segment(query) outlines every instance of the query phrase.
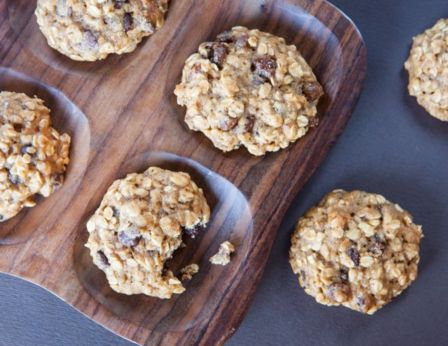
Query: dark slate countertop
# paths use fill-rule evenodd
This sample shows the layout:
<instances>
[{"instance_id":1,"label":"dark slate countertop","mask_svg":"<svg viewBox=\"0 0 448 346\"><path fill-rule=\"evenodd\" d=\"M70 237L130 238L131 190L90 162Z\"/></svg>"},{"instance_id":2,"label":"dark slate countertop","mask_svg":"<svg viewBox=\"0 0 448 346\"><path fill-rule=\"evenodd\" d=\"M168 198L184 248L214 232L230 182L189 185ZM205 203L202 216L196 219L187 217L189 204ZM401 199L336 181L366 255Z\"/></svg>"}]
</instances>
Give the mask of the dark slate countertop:
<instances>
[{"instance_id":1,"label":"dark slate countertop","mask_svg":"<svg viewBox=\"0 0 448 346\"><path fill-rule=\"evenodd\" d=\"M443 123L428 116L406 92L407 76L402 67L408 55L412 37L430 27L441 17L448 17L447 0L335 0L332 2L350 16L362 32L368 48L368 72L363 94L347 128L325 162L295 200L282 224L252 306L241 326L226 345L414 345L448 345L448 206L448 123ZM326 193L334 188L361 189L382 194L412 213L416 223L422 224L425 236L422 242L420 272L417 281L397 299L372 316L365 316L344 308L330 308L319 305L300 288L288 264L289 238L297 219ZM127 345L131 344L94 323L46 291L27 282L0 274L0 346Z\"/></svg>"}]
</instances>

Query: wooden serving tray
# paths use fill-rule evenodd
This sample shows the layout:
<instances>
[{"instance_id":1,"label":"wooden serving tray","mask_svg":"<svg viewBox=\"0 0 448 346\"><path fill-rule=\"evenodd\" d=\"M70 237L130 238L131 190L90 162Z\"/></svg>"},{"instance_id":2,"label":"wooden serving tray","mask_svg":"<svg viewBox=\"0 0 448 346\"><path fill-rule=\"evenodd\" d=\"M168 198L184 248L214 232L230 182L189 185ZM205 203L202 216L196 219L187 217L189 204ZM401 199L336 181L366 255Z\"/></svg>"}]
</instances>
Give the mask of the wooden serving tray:
<instances>
[{"instance_id":1,"label":"wooden serving tray","mask_svg":"<svg viewBox=\"0 0 448 346\"><path fill-rule=\"evenodd\" d=\"M366 50L359 32L347 17L324 0L173 0L164 27L130 54L110 57L106 61L91 63L73 62L50 49L38 29L33 13L36 1L24 0L0 1L0 90L20 91L40 96L52 110L54 126L72 136L71 162L65 185L53 195L0 226L0 271L23 278L45 288L103 326L127 338L143 344L221 344L234 332L242 320L262 273L281 220L290 203L324 158L346 124L359 96L366 69ZM180 78L185 59L201 44L235 25L242 25L276 34L295 44L313 68L326 93L319 105L320 125L288 149L255 158L242 149L226 154L214 148L206 136L188 130L183 122L184 109L176 105L173 89ZM188 172L204 190L213 212L209 226L176 255L172 265L174 269L192 262L199 263L201 271L187 285L187 292L170 300L160 300L139 295L127 296L114 293L107 285L104 274L94 266L84 245L87 237L85 222L97 207L111 182L133 171L142 171L152 164ZM225 239L237 245L237 253L228 267L210 266L208 259Z\"/></svg>"}]
</instances>

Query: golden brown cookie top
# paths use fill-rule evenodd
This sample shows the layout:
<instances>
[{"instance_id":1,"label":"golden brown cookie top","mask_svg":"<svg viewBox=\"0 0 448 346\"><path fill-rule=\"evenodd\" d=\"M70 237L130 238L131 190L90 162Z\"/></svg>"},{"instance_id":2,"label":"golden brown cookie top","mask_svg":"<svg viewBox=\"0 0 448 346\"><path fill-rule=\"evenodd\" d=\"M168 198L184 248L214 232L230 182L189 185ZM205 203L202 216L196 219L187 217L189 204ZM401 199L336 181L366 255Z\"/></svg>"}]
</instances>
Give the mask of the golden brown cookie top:
<instances>
[{"instance_id":1,"label":"golden brown cookie top","mask_svg":"<svg viewBox=\"0 0 448 346\"><path fill-rule=\"evenodd\" d=\"M141 294L162 298L169 298L174 294L182 293L184 289L180 281L170 270L166 270L165 263L182 244L182 234L184 229L189 230L206 225L210 217L210 210L202 191L191 179L187 173L170 171L155 167L151 167L141 174L133 173L113 183L105 195L100 206L87 224L87 229L90 235L86 245L90 250L95 264L105 272L110 285L115 291L126 294Z\"/></svg>"},{"instance_id":2,"label":"golden brown cookie top","mask_svg":"<svg viewBox=\"0 0 448 346\"><path fill-rule=\"evenodd\" d=\"M425 108L432 116L444 121L448 121L448 61L446 57L448 53L448 19L441 19L434 26L423 33L415 37L409 57L404 66L408 70L409 76L409 83L408 88L410 95L415 96L419 104Z\"/></svg>"},{"instance_id":3,"label":"golden brown cookie top","mask_svg":"<svg viewBox=\"0 0 448 346\"><path fill-rule=\"evenodd\" d=\"M348 192L341 190L335 190L327 195L317 206L309 210L299 221L291 238L290 261L294 273L298 274L301 286L320 303L327 305L342 305L364 313L372 314L399 294L416 279L419 260L419 246L422 235L421 227L414 224L410 215L397 205L388 201L381 195L358 191Z\"/></svg>"},{"instance_id":4,"label":"golden brown cookie top","mask_svg":"<svg viewBox=\"0 0 448 346\"><path fill-rule=\"evenodd\" d=\"M47 197L63 184L65 171L69 161L70 136L66 134L61 135L51 125L50 110L44 106L43 99L33 98L21 93L7 92L0 92L0 221L4 221L16 215L25 207L31 207L35 205L34 199L36 195Z\"/></svg>"},{"instance_id":5,"label":"golden brown cookie top","mask_svg":"<svg viewBox=\"0 0 448 346\"><path fill-rule=\"evenodd\" d=\"M38 0L35 14L40 28L50 46L74 60L87 61L102 60L112 53L119 54L131 52L143 38L152 34L163 25L165 12L168 8L168 0L42 0Z\"/></svg>"},{"instance_id":6,"label":"golden brown cookie top","mask_svg":"<svg viewBox=\"0 0 448 346\"><path fill-rule=\"evenodd\" d=\"M197 52L189 57L184 68L181 83L176 86L177 103L187 107L185 120L190 129L202 132L213 142L214 146L226 152L244 145L252 155L259 155L285 148L299 138L305 135L309 128L317 124L316 106L323 91L312 71L295 46L286 44L284 39L258 30L250 30L244 27L235 27L219 35L215 41L202 43Z\"/></svg>"}]
</instances>

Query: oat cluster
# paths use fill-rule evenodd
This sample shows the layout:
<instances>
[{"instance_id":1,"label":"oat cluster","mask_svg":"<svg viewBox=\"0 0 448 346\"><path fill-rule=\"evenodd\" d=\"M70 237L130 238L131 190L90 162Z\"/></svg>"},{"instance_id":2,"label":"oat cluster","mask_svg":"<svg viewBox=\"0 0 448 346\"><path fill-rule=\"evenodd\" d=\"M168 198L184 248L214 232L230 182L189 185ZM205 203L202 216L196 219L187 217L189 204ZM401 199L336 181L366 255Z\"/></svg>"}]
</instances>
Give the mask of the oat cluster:
<instances>
[{"instance_id":1,"label":"oat cluster","mask_svg":"<svg viewBox=\"0 0 448 346\"><path fill-rule=\"evenodd\" d=\"M405 64L405 68L409 71L409 83L408 88L410 95L415 96L419 104L425 108L432 116L444 121L448 121L448 19L442 19L437 22L435 26L427 30L423 33L415 37L409 58Z\"/></svg>"},{"instance_id":2,"label":"oat cluster","mask_svg":"<svg viewBox=\"0 0 448 346\"><path fill-rule=\"evenodd\" d=\"M34 198L38 195L49 197L64 181L64 176L69 159L70 136L66 134L60 135L51 125L50 110L44 106L43 100L29 97L23 93L5 92L0 92L0 222L11 218L17 214L25 207L33 207L36 203Z\"/></svg>"},{"instance_id":3,"label":"oat cluster","mask_svg":"<svg viewBox=\"0 0 448 346\"><path fill-rule=\"evenodd\" d=\"M210 210L202 190L193 182L187 173L170 171L155 167L151 167L141 174L133 173L120 180L115 181L110 187L104 197L99 208L87 223L89 238L87 244L94 262L105 273L111 288L120 293L129 294L143 294L160 298L169 298L174 294L180 294L185 290L180 281L164 264L182 244L183 230L193 230L197 227L206 225L210 216Z\"/></svg>"},{"instance_id":4,"label":"oat cluster","mask_svg":"<svg viewBox=\"0 0 448 346\"><path fill-rule=\"evenodd\" d=\"M372 314L402 292L416 279L419 260L419 246L422 235L421 227L414 224L410 214L388 201L380 195L360 191L346 192L342 190L335 190L329 194L315 207L310 210L300 219L292 236L292 245L290 251L290 263L295 274L299 275L299 282L308 294L314 297L318 303L329 305L341 305L363 313Z\"/></svg>"},{"instance_id":5,"label":"oat cluster","mask_svg":"<svg viewBox=\"0 0 448 346\"><path fill-rule=\"evenodd\" d=\"M323 91L311 69L294 45L286 45L284 39L258 30L252 30L242 27L236 27L217 36L216 41L201 43L198 52L189 57L183 70L182 80L175 90L178 104L187 107L185 120L190 129L202 132L213 142L214 146L225 152L244 146L252 155L263 155L286 147L306 134L309 128L317 125L316 106Z\"/></svg>"},{"instance_id":6,"label":"oat cluster","mask_svg":"<svg viewBox=\"0 0 448 346\"><path fill-rule=\"evenodd\" d=\"M165 13L168 7L168 0L38 0L35 12L39 26L51 47L74 60L85 61L93 61L106 58L110 53L121 54L131 52L143 38L152 34L163 25Z\"/></svg>"},{"instance_id":7,"label":"oat cluster","mask_svg":"<svg viewBox=\"0 0 448 346\"><path fill-rule=\"evenodd\" d=\"M186 266L181 269L181 280L184 281L188 281L192 279L194 275L198 273L199 271L199 265L198 265L194 263Z\"/></svg>"}]
</instances>

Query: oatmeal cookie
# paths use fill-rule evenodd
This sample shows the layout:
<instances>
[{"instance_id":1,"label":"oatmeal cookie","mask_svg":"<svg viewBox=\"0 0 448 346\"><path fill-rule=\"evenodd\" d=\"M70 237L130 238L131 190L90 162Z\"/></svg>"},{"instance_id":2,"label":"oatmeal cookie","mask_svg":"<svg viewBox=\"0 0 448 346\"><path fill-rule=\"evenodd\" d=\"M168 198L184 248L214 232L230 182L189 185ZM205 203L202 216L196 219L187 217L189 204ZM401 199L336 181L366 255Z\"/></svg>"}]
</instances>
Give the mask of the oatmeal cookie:
<instances>
[{"instance_id":1,"label":"oatmeal cookie","mask_svg":"<svg viewBox=\"0 0 448 346\"><path fill-rule=\"evenodd\" d=\"M198 273L199 271L199 267L197 264L193 263L186 266L181 269L181 280L184 281L188 281L192 279L194 275Z\"/></svg>"},{"instance_id":2,"label":"oatmeal cookie","mask_svg":"<svg viewBox=\"0 0 448 346\"><path fill-rule=\"evenodd\" d=\"M419 246L422 235L421 227L414 224L410 214L388 201L380 195L358 191L348 192L341 190L335 190L329 194L315 207L310 210L300 219L292 236L292 245L290 251L290 263L295 274L299 274L299 284L318 302L325 305L341 305L363 313L372 314L397 296L416 279L419 260Z\"/></svg>"},{"instance_id":3,"label":"oatmeal cookie","mask_svg":"<svg viewBox=\"0 0 448 346\"><path fill-rule=\"evenodd\" d=\"M218 252L209 259L212 264L216 265L220 265L224 266L230 263L232 253L235 252L235 248L232 243L228 242L230 241L226 241L222 243L221 242Z\"/></svg>"},{"instance_id":4,"label":"oatmeal cookie","mask_svg":"<svg viewBox=\"0 0 448 346\"><path fill-rule=\"evenodd\" d=\"M151 167L141 174L133 173L120 180L115 181L110 187L104 197L99 208L87 223L89 238L87 244L94 262L105 274L112 289L120 293L129 294L144 294L160 298L169 298L174 294L180 294L185 290L180 281L172 272L165 267L165 263L182 244L183 229L193 229L198 226L205 226L209 220L210 210L202 191L191 179L187 173L170 171L155 167Z\"/></svg>"},{"instance_id":5,"label":"oatmeal cookie","mask_svg":"<svg viewBox=\"0 0 448 346\"><path fill-rule=\"evenodd\" d=\"M446 57L448 54L448 19L442 19L437 22L435 26L427 30L423 33L415 37L413 43L409 58L405 63L405 67L408 71L409 75L409 82L408 89L411 96L415 96L419 104L423 107L433 116L443 121L448 121L448 61Z\"/></svg>"},{"instance_id":6,"label":"oatmeal cookie","mask_svg":"<svg viewBox=\"0 0 448 346\"><path fill-rule=\"evenodd\" d=\"M317 125L316 108L319 99L323 94L323 90L309 66L294 45L286 45L285 39L257 30L252 30L242 27L234 27L229 31L219 34L215 42L207 42L200 45L198 52L189 57L183 70L182 81L174 88L178 104L187 107L185 121L190 129L202 132L213 142L214 146L225 152L236 149L243 144L252 155L261 155L284 148L306 134L309 128Z\"/></svg>"},{"instance_id":7,"label":"oatmeal cookie","mask_svg":"<svg viewBox=\"0 0 448 346\"><path fill-rule=\"evenodd\" d=\"M17 214L25 207L33 207L36 203L34 199L37 195L47 197L63 184L65 171L69 161L70 136L66 134L60 135L51 125L50 110L44 106L44 101L38 98L32 98L22 93L6 92L0 92L0 222L11 218Z\"/></svg>"},{"instance_id":8,"label":"oatmeal cookie","mask_svg":"<svg viewBox=\"0 0 448 346\"><path fill-rule=\"evenodd\" d=\"M106 58L111 53L120 54L132 52L143 38L152 34L164 24L164 15L168 7L168 0L38 0L35 12L39 26L51 47L74 60L83 61L93 61Z\"/></svg>"}]
</instances>

